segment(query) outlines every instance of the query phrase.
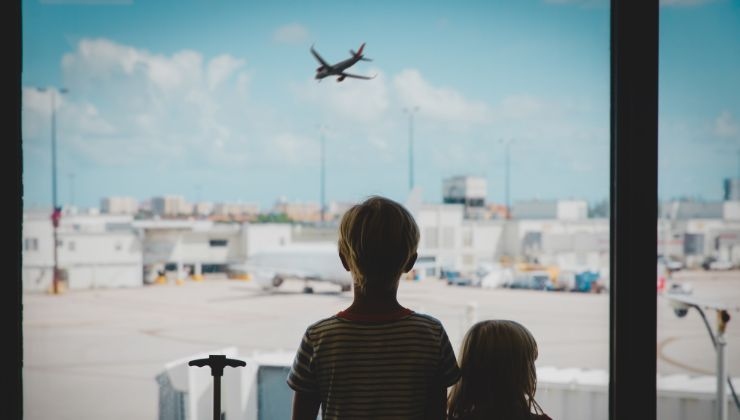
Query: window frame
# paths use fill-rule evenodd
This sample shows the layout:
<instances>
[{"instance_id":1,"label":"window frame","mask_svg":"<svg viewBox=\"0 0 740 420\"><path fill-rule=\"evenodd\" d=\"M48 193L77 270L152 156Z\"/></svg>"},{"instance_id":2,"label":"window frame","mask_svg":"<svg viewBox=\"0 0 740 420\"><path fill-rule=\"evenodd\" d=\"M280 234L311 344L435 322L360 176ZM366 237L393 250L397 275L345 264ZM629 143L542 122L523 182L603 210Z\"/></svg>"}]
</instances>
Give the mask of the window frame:
<instances>
[{"instance_id":1,"label":"window frame","mask_svg":"<svg viewBox=\"0 0 740 420\"><path fill-rule=\"evenodd\" d=\"M659 0L631 1L611 0L611 46L610 185L610 312L609 419L646 418L655 419L657 414L656 387L657 288L655 281L655 268L657 235L658 125L658 80Z\"/></svg>"}]
</instances>

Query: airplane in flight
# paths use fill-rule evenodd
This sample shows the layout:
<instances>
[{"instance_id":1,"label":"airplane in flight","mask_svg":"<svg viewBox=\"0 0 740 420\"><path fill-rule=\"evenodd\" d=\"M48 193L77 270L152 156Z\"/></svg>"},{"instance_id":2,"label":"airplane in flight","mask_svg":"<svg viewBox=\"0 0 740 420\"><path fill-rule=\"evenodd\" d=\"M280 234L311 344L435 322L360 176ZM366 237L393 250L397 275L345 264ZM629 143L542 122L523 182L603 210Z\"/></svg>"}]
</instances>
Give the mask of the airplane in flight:
<instances>
[{"instance_id":1,"label":"airplane in flight","mask_svg":"<svg viewBox=\"0 0 740 420\"><path fill-rule=\"evenodd\" d=\"M315 78L320 81L329 76L338 76L337 82L341 82L347 77L368 80L372 79L376 76L365 76L346 73L345 70L357 63L359 61L373 61L370 59L364 57L363 52L365 44L363 42L357 52L350 50L351 57L347 59L332 65L325 61L316 51L312 45L310 50L316 59L320 62L321 66L317 68Z\"/></svg>"},{"instance_id":2,"label":"airplane in flight","mask_svg":"<svg viewBox=\"0 0 740 420\"><path fill-rule=\"evenodd\" d=\"M319 246L315 245L303 247L294 245L272 251L261 252L251 256L242 264L233 264L228 267L229 275L233 277L247 276L257 282L263 290L273 290L279 287L287 280L298 280L304 282L303 293L313 293L312 283L324 282L338 285L342 292L350 291L353 283L351 274L344 269L339 258L336 244L327 244L327 246Z\"/></svg>"}]
</instances>

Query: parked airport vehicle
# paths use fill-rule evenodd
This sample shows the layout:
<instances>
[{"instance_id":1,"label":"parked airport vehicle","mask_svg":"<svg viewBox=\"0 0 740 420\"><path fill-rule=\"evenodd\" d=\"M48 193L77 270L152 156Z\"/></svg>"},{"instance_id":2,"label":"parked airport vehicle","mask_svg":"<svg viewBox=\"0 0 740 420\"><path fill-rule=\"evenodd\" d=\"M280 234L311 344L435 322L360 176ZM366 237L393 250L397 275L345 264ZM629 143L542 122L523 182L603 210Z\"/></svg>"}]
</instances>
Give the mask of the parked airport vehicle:
<instances>
[{"instance_id":1,"label":"parked airport vehicle","mask_svg":"<svg viewBox=\"0 0 740 420\"><path fill-rule=\"evenodd\" d=\"M448 285L469 286L480 286L480 279L478 276L464 275L459 271L455 270L450 270L443 269L441 272L441 278L446 280Z\"/></svg>"},{"instance_id":2,"label":"parked airport vehicle","mask_svg":"<svg viewBox=\"0 0 740 420\"><path fill-rule=\"evenodd\" d=\"M664 264L667 269L671 271L678 271L684 268L684 264L680 261L670 257L666 257L662 255L658 255L658 261L663 264Z\"/></svg>"}]
</instances>

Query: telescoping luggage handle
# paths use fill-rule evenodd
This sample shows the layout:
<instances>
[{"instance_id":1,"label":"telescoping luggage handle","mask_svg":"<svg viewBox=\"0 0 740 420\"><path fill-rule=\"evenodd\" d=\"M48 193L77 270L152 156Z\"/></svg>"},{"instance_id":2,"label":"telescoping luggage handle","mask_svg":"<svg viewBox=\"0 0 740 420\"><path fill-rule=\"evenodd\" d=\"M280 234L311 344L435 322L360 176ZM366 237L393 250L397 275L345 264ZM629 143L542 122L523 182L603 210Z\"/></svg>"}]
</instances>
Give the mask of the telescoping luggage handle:
<instances>
[{"instance_id":1,"label":"telescoping luggage handle","mask_svg":"<svg viewBox=\"0 0 740 420\"><path fill-rule=\"evenodd\" d=\"M221 420L221 413L220 380L223 373L224 367L242 367L247 365L245 361L234 359L229 359L224 355L209 355L208 359L198 359L189 361L188 365L200 367L207 366L211 367L211 374L214 379L214 385L213 420Z\"/></svg>"}]
</instances>

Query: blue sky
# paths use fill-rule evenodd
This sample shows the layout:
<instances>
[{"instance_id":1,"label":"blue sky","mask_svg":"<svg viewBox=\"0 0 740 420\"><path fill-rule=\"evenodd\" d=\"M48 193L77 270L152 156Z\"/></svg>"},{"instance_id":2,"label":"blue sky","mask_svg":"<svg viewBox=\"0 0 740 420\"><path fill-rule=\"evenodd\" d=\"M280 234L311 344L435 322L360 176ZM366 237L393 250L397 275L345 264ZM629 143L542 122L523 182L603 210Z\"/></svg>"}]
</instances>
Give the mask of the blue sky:
<instances>
[{"instance_id":1,"label":"blue sky","mask_svg":"<svg viewBox=\"0 0 740 420\"><path fill-rule=\"evenodd\" d=\"M327 200L348 201L379 193L403 201L408 191L409 119L403 108L419 106L414 118L415 179L427 201L440 201L442 178L461 174L482 175L488 179L489 201L504 201L504 140L511 140L511 199L581 198L594 201L608 197L609 135L609 3L602 0L501 1L491 2L310 2L82 0L24 0L23 5L23 133L25 206L47 206L51 202L50 95L36 91L37 86L68 87L57 108L59 202L94 207L104 195L125 195L143 199L162 194L180 194L191 200L258 202L267 209L278 196L297 201L319 201L319 145L322 132L326 142ZM740 2L728 0L666 0L661 7L660 100L660 196L684 196L720 199L723 178L738 174L740 143ZM353 73L379 75L373 81L313 79L317 64L308 51L312 44L329 61L340 61L363 42L372 62L355 65Z\"/></svg>"}]
</instances>

